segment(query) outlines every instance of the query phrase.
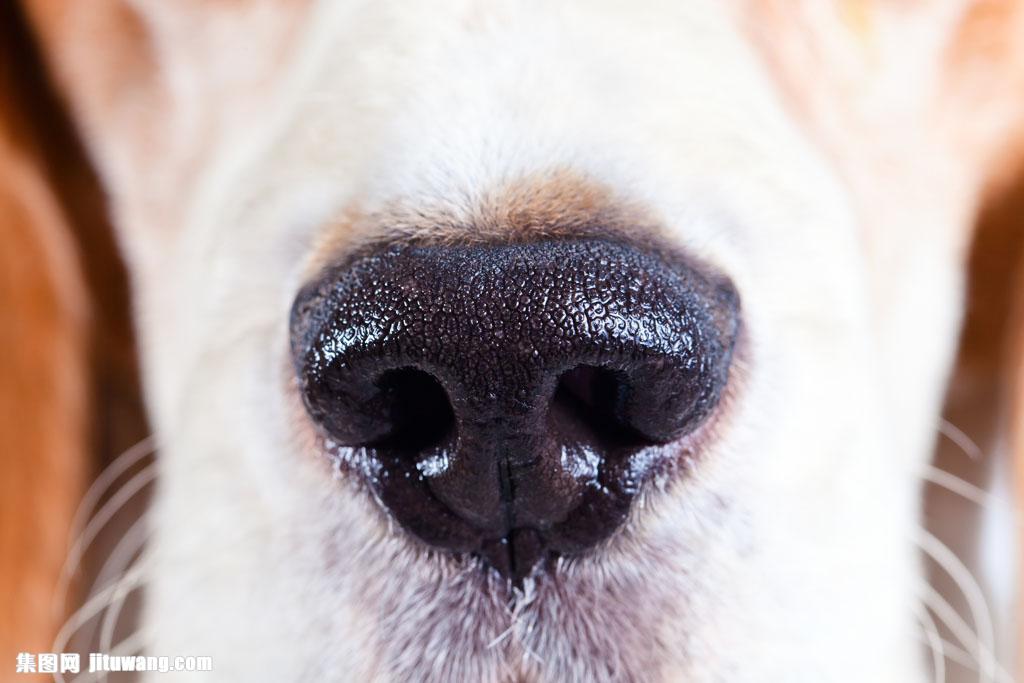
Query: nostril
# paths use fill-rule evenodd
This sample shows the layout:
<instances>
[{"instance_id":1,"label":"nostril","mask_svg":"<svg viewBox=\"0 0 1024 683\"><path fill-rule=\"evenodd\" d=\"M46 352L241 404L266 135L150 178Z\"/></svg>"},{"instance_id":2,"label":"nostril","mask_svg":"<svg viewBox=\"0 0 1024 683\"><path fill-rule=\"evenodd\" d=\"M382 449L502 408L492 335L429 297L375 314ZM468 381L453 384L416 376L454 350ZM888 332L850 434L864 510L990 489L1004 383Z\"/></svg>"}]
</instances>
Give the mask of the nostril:
<instances>
[{"instance_id":1,"label":"nostril","mask_svg":"<svg viewBox=\"0 0 1024 683\"><path fill-rule=\"evenodd\" d=\"M561 430L577 440L583 440L610 449L648 446L654 443L631 426L626 415L626 405L632 391L626 373L606 367L587 365L580 365L563 373L559 378L552 403L551 418Z\"/></svg>"},{"instance_id":2,"label":"nostril","mask_svg":"<svg viewBox=\"0 0 1024 683\"><path fill-rule=\"evenodd\" d=\"M446 392L438 380L427 372L414 368L403 368L385 372L377 382L385 408L390 420L390 430L381 438L368 446L415 453L440 445L453 435L455 428L455 415Z\"/></svg>"}]
</instances>

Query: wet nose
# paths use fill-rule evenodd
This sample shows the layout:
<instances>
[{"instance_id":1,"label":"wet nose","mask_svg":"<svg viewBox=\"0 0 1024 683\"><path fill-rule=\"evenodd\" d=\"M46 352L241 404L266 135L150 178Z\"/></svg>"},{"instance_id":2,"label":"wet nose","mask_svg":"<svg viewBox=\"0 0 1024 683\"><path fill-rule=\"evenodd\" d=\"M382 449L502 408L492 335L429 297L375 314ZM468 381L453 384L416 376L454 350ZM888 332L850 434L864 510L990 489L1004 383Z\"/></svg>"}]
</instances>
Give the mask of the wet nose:
<instances>
[{"instance_id":1,"label":"wet nose","mask_svg":"<svg viewBox=\"0 0 1024 683\"><path fill-rule=\"evenodd\" d=\"M503 575L517 582L548 558L581 554L609 537L623 522L643 482L675 455L671 446L700 425L715 407L726 383L738 319L738 299L732 286L686 257L663 249L602 238L485 245L403 244L369 248L329 268L299 293L291 314L293 357L305 406L325 438L368 484L396 521L430 547L478 556Z\"/></svg>"}]
</instances>

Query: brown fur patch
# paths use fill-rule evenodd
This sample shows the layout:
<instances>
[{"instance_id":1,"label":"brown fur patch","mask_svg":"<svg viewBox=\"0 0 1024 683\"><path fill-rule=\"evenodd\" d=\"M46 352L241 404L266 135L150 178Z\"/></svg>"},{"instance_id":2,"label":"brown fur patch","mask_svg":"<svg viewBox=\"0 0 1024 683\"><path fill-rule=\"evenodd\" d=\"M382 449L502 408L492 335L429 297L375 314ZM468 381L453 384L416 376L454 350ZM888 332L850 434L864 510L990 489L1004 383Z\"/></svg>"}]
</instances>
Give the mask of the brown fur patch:
<instances>
[{"instance_id":1,"label":"brown fur patch","mask_svg":"<svg viewBox=\"0 0 1024 683\"><path fill-rule=\"evenodd\" d=\"M485 195L473 214L472 223L474 230L485 236L515 240L573 236L594 232L628 234L652 227L652 218L643 210L616 197L611 189L569 171L558 170L545 174L535 174L511 183Z\"/></svg>"},{"instance_id":2,"label":"brown fur patch","mask_svg":"<svg viewBox=\"0 0 1024 683\"><path fill-rule=\"evenodd\" d=\"M328 229L324 230L307 269L307 273L314 273L334 260L365 245L387 241L420 242L435 244L512 243L526 240L567 238L583 236L642 239L658 234L659 224L649 211L616 195L610 188L571 171L558 169L532 174L487 190L461 204L441 200L411 205L399 199L371 211L352 206Z\"/></svg>"},{"instance_id":3,"label":"brown fur patch","mask_svg":"<svg viewBox=\"0 0 1024 683\"><path fill-rule=\"evenodd\" d=\"M14 115L19 110L13 77L5 67L0 82L0 186L0 305L5 321L0 328L0 464L0 660L11 666L18 651L47 651L63 616L52 611L54 591L65 554L71 518L82 489L86 472L87 387L86 304L82 275L64 216L50 188L35 151L24 143L28 133L27 123ZM0 62L14 66L7 53ZM5 35L0 42L10 47Z\"/></svg>"}]
</instances>

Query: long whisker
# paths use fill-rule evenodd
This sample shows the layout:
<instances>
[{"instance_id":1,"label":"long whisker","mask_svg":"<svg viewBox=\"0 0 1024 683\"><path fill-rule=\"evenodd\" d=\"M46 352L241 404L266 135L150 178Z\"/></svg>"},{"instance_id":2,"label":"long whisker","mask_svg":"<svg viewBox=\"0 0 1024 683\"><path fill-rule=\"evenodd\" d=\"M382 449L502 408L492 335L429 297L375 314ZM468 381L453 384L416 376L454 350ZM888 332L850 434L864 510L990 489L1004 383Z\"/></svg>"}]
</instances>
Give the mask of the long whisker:
<instances>
[{"instance_id":1,"label":"long whisker","mask_svg":"<svg viewBox=\"0 0 1024 683\"><path fill-rule=\"evenodd\" d=\"M945 659L950 661L968 670L977 672L977 662L971 654L957 645L945 639L940 638ZM997 683L1016 683L1006 670L1000 667L996 679ZM922 633L921 635L927 643L929 638Z\"/></svg>"},{"instance_id":2,"label":"long whisker","mask_svg":"<svg viewBox=\"0 0 1024 683\"><path fill-rule=\"evenodd\" d=\"M988 605L979 585L963 562L940 540L925 530L921 529L917 542L924 552L936 562L950 577L961 591L967 603L977 634L974 653L979 663L979 671L983 681L993 681L998 667L994 653L995 632L994 623ZM927 590L949 607L933 587L928 586ZM958 639L970 650L969 642L951 628ZM949 610L953 613L949 617L962 621L955 610ZM950 625L945 616L937 612L946 623ZM972 632L968 626L965 631Z\"/></svg>"},{"instance_id":3,"label":"long whisker","mask_svg":"<svg viewBox=\"0 0 1024 683\"><path fill-rule=\"evenodd\" d=\"M975 441L963 431L947 420L942 418L939 423L938 431L961 449L968 458L975 461L980 461L983 457L983 451Z\"/></svg>"},{"instance_id":4,"label":"long whisker","mask_svg":"<svg viewBox=\"0 0 1024 683\"><path fill-rule=\"evenodd\" d=\"M107 466L94 481L84 495L76 511L72 524L74 542L69 548L67 558L62 568L55 590L52 606L55 615L64 613L71 580L89 543L81 544L88 517L92 514L99 501L113 483L133 466L154 451L154 437L149 436L128 449Z\"/></svg>"},{"instance_id":5,"label":"long whisker","mask_svg":"<svg viewBox=\"0 0 1024 683\"><path fill-rule=\"evenodd\" d=\"M949 630L970 657L971 668L976 668L979 648L979 638L967 622L934 587L929 585L924 590L920 598L930 611L936 615L941 623Z\"/></svg>"},{"instance_id":6,"label":"long whisker","mask_svg":"<svg viewBox=\"0 0 1024 683\"><path fill-rule=\"evenodd\" d=\"M69 553L62 570L62 577L67 576L69 581L77 570L86 552L99 533L119 510L138 493L155 479L157 471L155 464L151 463L141 470L130 479L107 501L100 508L86 526Z\"/></svg>"},{"instance_id":7,"label":"long whisker","mask_svg":"<svg viewBox=\"0 0 1024 683\"><path fill-rule=\"evenodd\" d=\"M943 642L946 658L964 668L973 671L978 672L977 655L971 652L977 652L977 638L966 623L940 594L936 592L922 597L923 602L927 605L929 610L939 615L941 623L949 629L959 639L966 637L969 642L970 651L944 639ZM997 669L995 681L999 683L1014 683L1014 679L1006 669L997 663Z\"/></svg>"},{"instance_id":8,"label":"long whisker","mask_svg":"<svg viewBox=\"0 0 1024 683\"><path fill-rule=\"evenodd\" d=\"M933 670L933 683L944 683L946 679L946 654L943 640L939 634L937 625L926 607L920 607L918 616L932 654Z\"/></svg>"},{"instance_id":9,"label":"long whisker","mask_svg":"<svg viewBox=\"0 0 1024 683\"><path fill-rule=\"evenodd\" d=\"M149 517L145 515L136 520L118 543L103 565L88 594L92 595L108 585L112 577L122 576L135 560L147 540L149 529L148 525ZM101 645L101 651L108 652L109 640ZM92 642L95 631L95 626L85 642ZM105 614L103 624L107 623ZM116 577L111 583L117 582Z\"/></svg>"},{"instance_id":10,"label":"long whisker","mask_svg":"<svg viewBox=\"0 0 1024 683\"><path fill-rule=\"evenodd\" d=\"M994 495L975 485L961 478L933 465L923 465L920 475L925 481L936 485L977 505L982 508L998 507L1003 508L1010 506L1010 502L998 496ZM1014 522L1021 525L1022 521L1018 515Z\"/></svg>"},{"instance_id":11,"label":"long whisker","mask_svg":"<svg viewBox=\"0 0 1024 683\"><path fill-rule=\"evenodd\" d=\"M74 517L73 528L80 529L110 485L135 464L145 457L153 453L155 449L155 439L151 434L126 450L109 464L97 477L83 496Z\"/></svg>"},{"instance_id":12,"label":"long whisker","mask_svg":"<svg viewBox=\"0 0 1024 683\"><path fill-rule=\"evenodd\" d=\"M103 615L100 633L100 652L109 652L113 643L114 636L122 611L127 599L133 592L141 587L139 584L125 585L118 583L111 601ZM102 680L107 680L105 675Z\"/></svg>"},{"instance_id":13,"label":"long whisker","mask_svg":"<svg viewBox=\"0 0 1024 683\"><path fill-rule=\"evenodd\" d=\"M148 515L142 515L135 521L118 542L107 559L101 567L88 593L90 595L105 587L112 577L121 575L147 540L150 529L149 524L150 519Z\"/></svg>"},{"instance_id":14,"label":"long whisker","mask_svg":"<svg viewBox=\"0 0 1024 683\"><path fill-rule=\"evenodd\" d=\"M137 586L143 583L146 572L149 568L145 563L141 562L134 566L116 583L104 589L89 599L67 619L56 636L53 647L53 652L64 652L74 634L86 623L98 615L107 607L122 585L130 585ZM54 676L56 683L65 683L63 675L58 673Z\"/></svg>"}]
</instances>

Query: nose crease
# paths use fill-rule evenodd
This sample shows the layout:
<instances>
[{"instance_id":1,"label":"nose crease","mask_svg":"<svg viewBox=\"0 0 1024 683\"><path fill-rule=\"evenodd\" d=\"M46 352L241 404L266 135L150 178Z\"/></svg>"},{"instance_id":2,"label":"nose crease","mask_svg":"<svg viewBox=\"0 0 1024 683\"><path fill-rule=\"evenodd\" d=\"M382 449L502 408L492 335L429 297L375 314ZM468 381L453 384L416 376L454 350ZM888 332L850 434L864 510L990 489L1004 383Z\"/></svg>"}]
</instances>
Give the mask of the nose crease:
<instances>
[{"instance_id":1,"label":"nose crease","mask_svg":"<svg viewBox=\"0 0 1024 683\"><path fill-rule=\"evenodd\" d=\"M480 555L499 572L518 579L551 554L582 552L610 535L624 520L636 491L629 459L639 452L668 445L700 424L716 404L726 381L738 320L738 298L729 283L712 277L692 260L671 251L601 238L471 246L401 244L367 249L330 268L297 295L291 322L293 355L305 405L316 424L338 443L369 448L393 466L373 483L396 519L431 546Z\"/></svg>"}]
</instances>

